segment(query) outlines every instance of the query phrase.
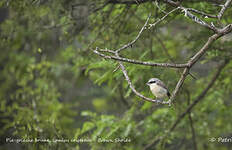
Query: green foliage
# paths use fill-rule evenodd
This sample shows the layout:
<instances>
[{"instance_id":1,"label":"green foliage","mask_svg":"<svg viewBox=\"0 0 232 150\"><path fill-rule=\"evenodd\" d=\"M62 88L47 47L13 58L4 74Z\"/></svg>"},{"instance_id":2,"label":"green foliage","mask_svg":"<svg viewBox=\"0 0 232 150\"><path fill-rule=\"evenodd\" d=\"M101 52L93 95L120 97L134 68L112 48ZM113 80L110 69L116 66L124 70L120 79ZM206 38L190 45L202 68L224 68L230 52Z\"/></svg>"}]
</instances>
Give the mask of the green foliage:
<instances>
[{"instance_id":1,"label":"green foliage","mask_svg":"<svg viewBox=\"0 0 232 150\"><path fill-rule=\"evenodd\" d=\"M168 12L174 8L160 2L158 9L155 3L149 1L140 5L108 4L104 6L105 0L94 1L66 0L57 1L27 0L12 1L2 0L0 4L0 9L6 11L6 16L0 24L0 48L2 52L0 56L0 129L1 142L0 149L13 149L16 143L6 142L6 138L21 139L60 139L91 140L91 142L43 142L21 143L20 149L36 149L40 150L55 149L72 149L113 150L117 149L140 150L157 138L167 134L167 138L160 141L159 145L155 145L156 149L193 149L192 133L189 118L185 116L171 133L167 132L180 115L184 112L190 103L198 97L213 77L219 63L225 59L231 59L231 35L219 39L212 45L200 62L196 63L191 71L197 78L196 80L188 76L172 107L145 102L135 95L125 79L117 61L102 58L92 52L96 47L113 50L117 49L131 41L135 38L150 13L152 15L149 23L153 23L165 15L163 11ZM212 34L208 29L201 27L184 16L183 12L177 11L155 27L144 31L136 43L121 52L120 56L137 60L155 62L184 63L198 51ZM230 148L224 143L209 142L208 138L217 137L228 137L232 130L231 121L231 116L232 66L231 61L224 69L215 83L204 98L201 103L195 106L191 113L198 149L208 150L213 149L223 150ZM157 77L164 81L172 93L179 79L181 70L146 66L124 63L129 76L136 90L145 96L154 98L145 83L152 77ZM217 15L221 8L208 2L183 2L183 7L192 8L211 14ZM194 14L208 23L213 22L217 27L221 27L232 22L231 16L232 10L230 6L225 12L221 21Z\"/></svg>"}]
</instances>

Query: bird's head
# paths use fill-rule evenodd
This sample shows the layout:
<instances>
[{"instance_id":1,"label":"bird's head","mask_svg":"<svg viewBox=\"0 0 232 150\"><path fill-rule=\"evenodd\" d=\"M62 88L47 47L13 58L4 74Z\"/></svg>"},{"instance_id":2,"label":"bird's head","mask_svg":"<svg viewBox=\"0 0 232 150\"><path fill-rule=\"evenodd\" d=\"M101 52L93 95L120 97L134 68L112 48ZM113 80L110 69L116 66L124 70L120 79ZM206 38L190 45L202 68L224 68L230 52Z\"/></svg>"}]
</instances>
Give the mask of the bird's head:
<instances>
[{"instance_id":1,"label":"bird's head","mask_svg":"<svg viewBox=\"0 0 232 150\"><path fill-rule=\"evenodd\" d=\"M155 84L160 81L158 78L153 78L149 79L149 80L146 84L149 86L153 84Z\"/></svg>"}]
</instances>

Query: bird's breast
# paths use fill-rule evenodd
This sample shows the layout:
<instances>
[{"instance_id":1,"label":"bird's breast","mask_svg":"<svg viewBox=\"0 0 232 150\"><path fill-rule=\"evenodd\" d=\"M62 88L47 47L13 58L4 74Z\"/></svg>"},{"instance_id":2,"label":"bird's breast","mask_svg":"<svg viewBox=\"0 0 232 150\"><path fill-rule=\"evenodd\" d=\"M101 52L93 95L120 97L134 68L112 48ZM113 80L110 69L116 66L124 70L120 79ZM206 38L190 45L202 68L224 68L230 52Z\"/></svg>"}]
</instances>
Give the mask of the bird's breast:
<instances>
[{"instance_id":1,"label":"bird's breast","mask_svg":"<svg viewBox=\"0 0 232 150\"><path fill-rule=\"evenodd\" d=\"M157 85L158 84L152 84L154 85L150 85L150 89L153 94L158 98L162 98L166 96L167 94L167 90L166 89L162 87Z\"/></svg>"}]
</instances>

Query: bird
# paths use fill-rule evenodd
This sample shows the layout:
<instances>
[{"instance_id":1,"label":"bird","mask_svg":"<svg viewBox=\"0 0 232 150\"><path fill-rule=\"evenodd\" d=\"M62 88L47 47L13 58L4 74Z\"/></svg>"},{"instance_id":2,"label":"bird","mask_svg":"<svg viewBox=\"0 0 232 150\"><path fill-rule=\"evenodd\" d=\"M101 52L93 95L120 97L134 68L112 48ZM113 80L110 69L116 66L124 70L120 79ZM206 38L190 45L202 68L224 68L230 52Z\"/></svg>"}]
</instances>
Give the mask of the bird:
<instances>
[{"instance_id":1,"label":"bird","mask_svg":"<svg viewBox=\"0 0 232 150\"><path fill-rule=\"evenodd\" d=\"M168 97L170 99L171 94L169 92L167 87L166 86L160 79L156 78L151 78L146 84L149 86L152 93L156 98L164 100L163 99L163 98Z\"/></svg>"}]
</instances>

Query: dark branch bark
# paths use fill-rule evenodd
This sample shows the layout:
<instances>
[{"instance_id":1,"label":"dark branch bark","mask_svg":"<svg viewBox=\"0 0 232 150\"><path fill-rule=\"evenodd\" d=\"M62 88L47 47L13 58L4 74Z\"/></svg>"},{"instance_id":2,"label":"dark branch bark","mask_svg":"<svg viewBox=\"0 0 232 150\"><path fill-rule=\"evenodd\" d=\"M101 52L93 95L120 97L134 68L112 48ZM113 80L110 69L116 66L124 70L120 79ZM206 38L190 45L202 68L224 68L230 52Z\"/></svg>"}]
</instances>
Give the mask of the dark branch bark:
<instances>
[{"instance_id":1,"label":"dark branch bark","mask_svg":"<svg viewBox=\"0 0 232 150\"><path fill-rule=\"evenodd\" d=\"M192 135L192 139L194 148L194 150L197 150L197 146L196 137L194 126L193 120L191 115L191 111L190 113L189 111L188 116L190 124L191 131ZM191 96L189 91L187 90L186 89L187 97L187 101L188 107L190 105L190 101L191 97L189 96Z\"/></svg>"}]
</instances>

